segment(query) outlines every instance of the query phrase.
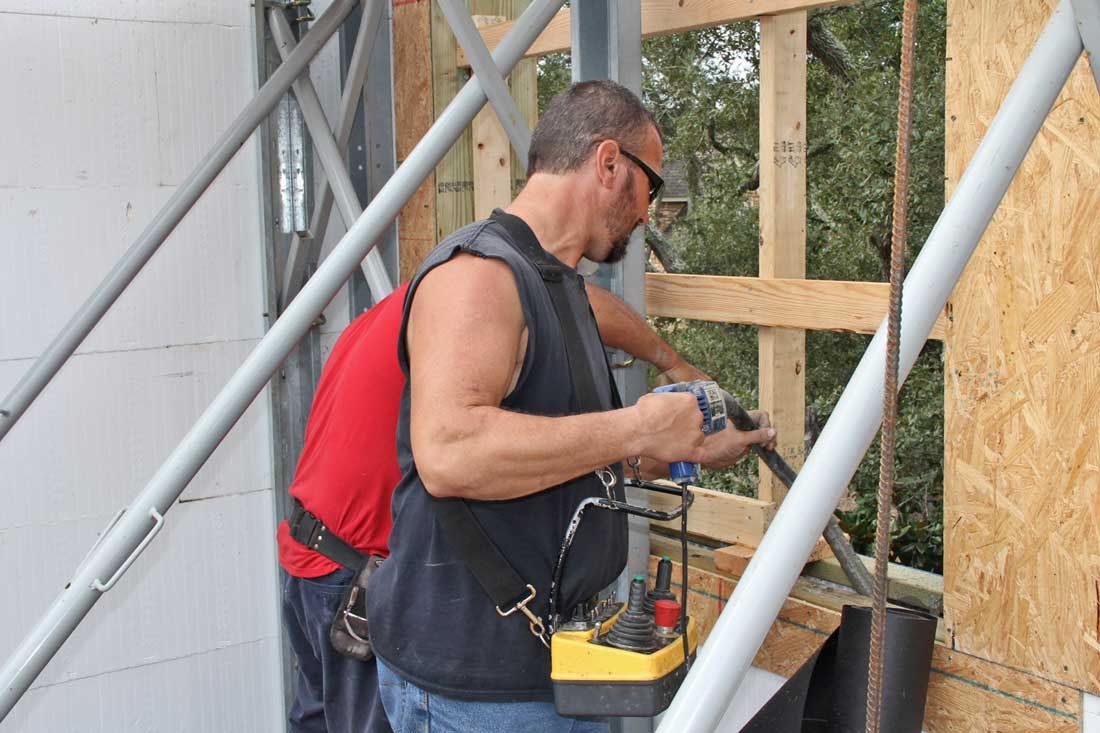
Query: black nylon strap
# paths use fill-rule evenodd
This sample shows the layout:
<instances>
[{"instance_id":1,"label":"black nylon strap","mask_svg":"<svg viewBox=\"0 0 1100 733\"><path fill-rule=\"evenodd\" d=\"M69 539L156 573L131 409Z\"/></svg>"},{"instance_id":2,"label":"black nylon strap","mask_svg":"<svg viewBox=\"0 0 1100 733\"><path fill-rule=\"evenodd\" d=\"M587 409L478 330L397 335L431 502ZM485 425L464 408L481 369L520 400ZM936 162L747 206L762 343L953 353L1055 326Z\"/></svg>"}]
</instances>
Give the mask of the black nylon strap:
<instances>
[{"instance_id":1,"label":"black nylon strap","mask_svg":"<svg viewBox=\"0 0 1100 733\"><path fill-rule=\"evenodd\" d=\"M345 542L337 536L318 518L303 507L296 498L288 523L291 537L301 544L319 553L329 559L355 572L362 568L368 556Z\"/></svg>"},{"instance_id":2,"label":"black nylon strap","mask_svg":"<svg viewBox=\"0 0 1100 733\"><path fill-rule=\"evenodd\" d=\"M563 266L552 261L539 243L530 227L522 219L497 209L490 217L504 228L516 250L526 258L541 275L552 302L561 327L574 388L572 399L574 413L597 411L601 406L592 373L586 360L584 346L565 288Z\"/></svg>"},{"instance_id":3,"label":"black nylon strap","mask_svg":"<svg viewBox=\"0 0 1100 733\"><path fill-rule=\"evenodd\" d=\"M445 537L456 553L465 563L485 592L502 611L506 611L529 595L527 585L495 545L474 516L467 502L462 499L436 499L433 503L435 513Z\"/></svg>"},{"instance_id":4,"label":"black nylon strap","mask_svg":"<svg viewBox=\"0 0 1100 733\"><path fill-rule=\"evenodd\" d=\"M490 217L504 228L512 245L540 274L549 294L562 329L574 392L572 396L573 410L577 413L599 410L601 406L593 375L585 357L584 346L575 317L568 301L563 266L551 260L528 225L517 217L496 209ZM467 566L479 584L500 610L507 611L530 594L527 585L492 541L474 516L467 501L460 499L437 500L432 502L435 514L446 539ZM618 393L612 380L613 404L620 405Z\"/></svg>"}]
</instances>

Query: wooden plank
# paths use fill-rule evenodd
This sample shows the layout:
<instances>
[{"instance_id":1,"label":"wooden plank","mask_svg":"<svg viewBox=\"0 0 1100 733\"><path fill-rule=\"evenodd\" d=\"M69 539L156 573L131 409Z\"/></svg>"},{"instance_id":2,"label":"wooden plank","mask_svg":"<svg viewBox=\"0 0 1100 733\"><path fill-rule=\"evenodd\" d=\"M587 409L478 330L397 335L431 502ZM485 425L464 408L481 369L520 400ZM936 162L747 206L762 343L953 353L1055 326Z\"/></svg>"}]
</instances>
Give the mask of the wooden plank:
<instances>
[{"instance_id":1,"label":"wooden plank","mask_svg":"<svg viewBox=\"0 0 1100 733\"><path fill-rule=\"evenodd\" d=\"M886 314L889 287L886 283L740 277L646 273L646 307L648 316L684 318L711 321L814 330L827 330L870 334L875 332ZM946 329L946 320L941 314L929 338L942 339Z\"/></svg>"},{"instance_id":2,"label":"wooden plank","mask_svg":"<svg viewBox=\"0 0 1100 733\"><path fill-rule=\"evenodd\" d=\"M738 544L757 546L776 510L773 504L746 497L693 487L695 500L688 514L688 528L690 533L726 544ZM670 495L650 493L648 497L652 508L662 511L668 511L680 505L680 500ZM680 530L680 519L669 522L652 522L654 526Z\"/></svg>"},{"instance_id":3,"label":"wooden plank","mask_svg":"<svg viewBox=\"0 0 1100 733\"><path fill-rule=\"evenodd\" d=\"M926 609L938 615L943 611L943 577L930 572L918 570L894 563L888 563L888 598L904 605ZM828 557L810 563L804 569L802 574L836 583L848 585L847 577L835 557ZM860 555L860 559L870 572L874 572L874 559Z\"/></svg>"},{"instance_id":4,"label":"wooden plank","mask_svg":"<svg viewBox=\"0 0 1100 733\"><path fill-rule=\"evenodd\" d=\"M511 201L512 173L510 161L510 142L493 108L487 104L478 114L471 125L472 143L474 219L488 218L494 208L506 206ZM507 19L503 16L480 16L474 16L475 25L479 28L500 24Z\"/></svg>"},{"instance_id":5,"label":"wooden plank","mask_svg":"<svg viewBox=\"0 0 1100 733\"><path fill-rule=\"evenodd\" d=\"M715 567L719 570L735 577L741 577L758 548L741 544L735 544L713 550ZM807 559L807 564L817 562L832 556L832 552L824 538L820 538L815 545Z\"/></svg>"},{"instance_id":6,"label":"wooden plank","mask_svg":"<svg viewBox=\"0 0 1100 733\"><path fill-rule=\"evenodd\" d=\"M797 579L789 596L820 607L838 610L846 604L867 605L869 601L848 587L810 577L804 576ZM688 540L689 566L708 572L727 576L732 580L736 580L733 576L717 569L713 549ZM650 550L653 555L679 559L682 551L678 537L650 533ZM949 639L944 632L941 638L945 641Z\"/></svg>"},{"instance_id":7,"label":"wooden plank","mask_svg":"<svg viewBox=\"0 0 1100 733\"><path fill-rule=\"evenodd\" d=\"M466 127L435 169L436 238L441 240L452 232L473 221L472 137L470 128ZM436 119L451 102L468 76L468 72L456 67L456 40L436 0L431 1L431 36L432 48L431 71L434 112ZM474 0L470 5L470 12L487 15L501 15L497 8L498 3L487 0Z\"/></svg>"},{"instance_id":8,"label":"wooden plank","mask_svg":"<svg viewBox=\"0 0 1100 733\"><path fill-rule=\"evenodd\" d=\"M953 650L938 637L934 650L923 729L929 733L956 733L963 731L982 733L1002 733L1006 731L1073 733L1081 730L1082 696L1073 688ZM754 665L783 676L791 676L839 624L840 611L791 597L786 601L754 661ZM700 623L701 637L705 640L736 586L736 580L722 574L689 565L689 585L688 612ZM680 566L674 562L673 591L679 593ZM652 555L649 564L650 581L655 579L658 556Z\"/></svg>"},{"instance_id":9,"label":"wooden plank","mask_svg":"<svg viewBox=\"0 0 1100 733\"><path fill-rule=\"evenodd\" d=\"M855 0L642 0L642 36L649 37L672 34L705 27L746 20L765 15L786 13L834 5L848 4ZM571 16L569 10L561 10L552 20L525 55L530 57L571 50ZM494 49L511 28L514 23L507 23L500 26L485 29L481 32L490 50ZM469 66L464 54L459 54L458 63L463 66Z\"/></svg>"},{"instance_id":10,"label":"wooden plank","mask_svg":"<svg viewBox=\"0 0 1100 733\"><path fill-rule=\"evenodd\" d=\"M806 49L807 17L805 11L766 17L760 19L760 176L759 199L760 229L759 266L761 278L804 278L806 270L805 234L806 204ZM797 471L805 459L805 331L762 326L759 331L759 406L768 412L778 432L776 451ZM759 461L758 498L781 503L788 489L763 463Z\"/></svg>"},{"instance_id":11,"label":"wooden plank","mask_svg":"<svg viewBox=\"0 0 1100 733\"><path fill-rule=\"evenodd\" d=\"M430 127L434 119L431 90L431 77L424 72L431 65L431 57L429 4L427 0L395 4L393 11L393 31L395 130L396 159L399 166ZM402 209L398 221L401 282L409 280L427 254L435 245L435 174L429 176Z\"/></svg>"},{"instance_id":12,"label":"wooden plank","mask_svg":"<svg viewBox=\"0 0 1100 733\"><path fill-rule=\"evenodd\" d=\"M509 77L510 90L520 113L526 119L529 129L533 130L538 120L537 59L531 58L519 61ZM520 160L513 150L511 154L512 186L512 198L526 181L527 160ZM513 0L512 17L516 17L530 4L530 0Z\"/></svg>"},{"instance_id":13,"label":"wooden plank","mask_svg":"<svg viewBox=\"0 0 1100 733\"><path fill-rule=\"evenodd\" d=\"M472 128L466 128L436 169L436 235L441 238L475 220L474 195L474 146ZM468 78L469 72L456 66L458 49L456 41L437 3L433 1L431 22L433 94L436 117L442 113ZM533 61L518 64L511 77L512 94L520 111L527 117L529 126L533 128L537 107L536 68ZM480 15L514 18L528 6L530 0L468 0L470 12ZM506 156L513 162L507 167L512 171L524 171L527 164L515 161L514 153ZM509 201L515 178L514 172L507 188Z\"/></svg>"},{"instance_id":14,"label":"wooden plank","mask_svg":"<svg viewBox=\"0 0 1100 733\"><path fill-rule=\"evenodd\" d=\"M1100 101L1086 59L1081 58L953 294L945 345L945 612L958 649L1095 693L1100 692L1100 427L1100 216ZM1053 0L962 0L948 4L946 136L948 186L954 186L1056 4Z\"/></svg>"}]
</instances>

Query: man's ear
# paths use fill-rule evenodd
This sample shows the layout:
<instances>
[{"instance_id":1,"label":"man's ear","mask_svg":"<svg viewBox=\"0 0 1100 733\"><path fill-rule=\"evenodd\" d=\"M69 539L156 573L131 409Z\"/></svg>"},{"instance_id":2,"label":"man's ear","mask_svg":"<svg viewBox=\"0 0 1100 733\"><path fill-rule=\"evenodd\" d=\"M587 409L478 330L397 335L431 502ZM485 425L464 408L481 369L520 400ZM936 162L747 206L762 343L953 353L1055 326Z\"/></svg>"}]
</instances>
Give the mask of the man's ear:
<instances>
[{"instance_id":1,"label":"man's ear","mask_svg":"<svg viewBox=\"0 0 1100 733\"><path fill-rule=\"evenodd\" d=\"M609 189L613 188L613 182L615 174L615 168L619 163L619 147L617 142L613 140L604 140L597 146L593 156L597 177L602 187Z\"/></svg>"}]
</instances>

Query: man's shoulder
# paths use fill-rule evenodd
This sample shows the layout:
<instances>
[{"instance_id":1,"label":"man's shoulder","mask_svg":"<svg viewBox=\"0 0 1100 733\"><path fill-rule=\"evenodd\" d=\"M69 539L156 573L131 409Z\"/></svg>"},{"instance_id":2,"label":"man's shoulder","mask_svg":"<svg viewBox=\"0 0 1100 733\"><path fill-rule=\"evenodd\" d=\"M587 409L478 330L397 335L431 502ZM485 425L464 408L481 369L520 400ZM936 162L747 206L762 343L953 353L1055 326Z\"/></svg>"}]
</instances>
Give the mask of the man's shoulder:
<instances>
[{"instance_id":1,"label":"man's shoulder","mask_svg":"<svg viewBox=\"0 0 1100 733\"><path fill-rule=\"evenodd\" d=\"M452 258L460 252L483 256L508 259L516 253L504 229L492 219L484 219L469 224L453 232L443 239L424 260L420 269L420 274Z\"/></svg>"}]
</instances>

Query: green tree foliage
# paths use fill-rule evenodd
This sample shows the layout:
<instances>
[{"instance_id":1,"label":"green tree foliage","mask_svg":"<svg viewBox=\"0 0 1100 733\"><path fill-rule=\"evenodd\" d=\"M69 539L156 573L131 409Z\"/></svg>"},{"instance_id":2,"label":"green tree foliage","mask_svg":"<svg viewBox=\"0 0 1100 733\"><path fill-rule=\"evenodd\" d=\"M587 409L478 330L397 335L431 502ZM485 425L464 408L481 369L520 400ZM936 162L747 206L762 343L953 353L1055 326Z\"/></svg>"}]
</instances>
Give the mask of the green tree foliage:
<instances>
[{"instance_id":1,"label":"green tree foliage","mask_svg":"<svg viewBox=\"0 0 1100 733\"><path fill-rule=\"evenodd\" d=\"M866 1L813 12L809 22L808 107L807 277L818 279L885 281L889 253L900 48L901 0ZM683 273L753 276L758 272L758 213L752 194L757 186L759 61L758 24L747 22L647 40L644 45L644 95L665 133L666 162L679 160L687 167L691 212L667 234ZM900 407L892 555L897 561L939 572L942 567L943 374L942 344L930 341L905 384ZM924 0L920 6L913 100L908 262L912 262L942 209L944 198L944 77L946 0ZM756 328L745 326L659 319L656 325L680 352L749 404L756 403L757 364ZM825 332L807 333L807 432L810 440L826 421L870 339L865 336ZM876 442L857 471L841 509L842 521L858 551L869 552L873 541L879 452ZM540 61L539 95L542 105L569 82L568 57L559 54ZM755 484L756 462L744 461L737 469L706 477L706 485L749 494Z\"/></svg>"}]
</instances>

